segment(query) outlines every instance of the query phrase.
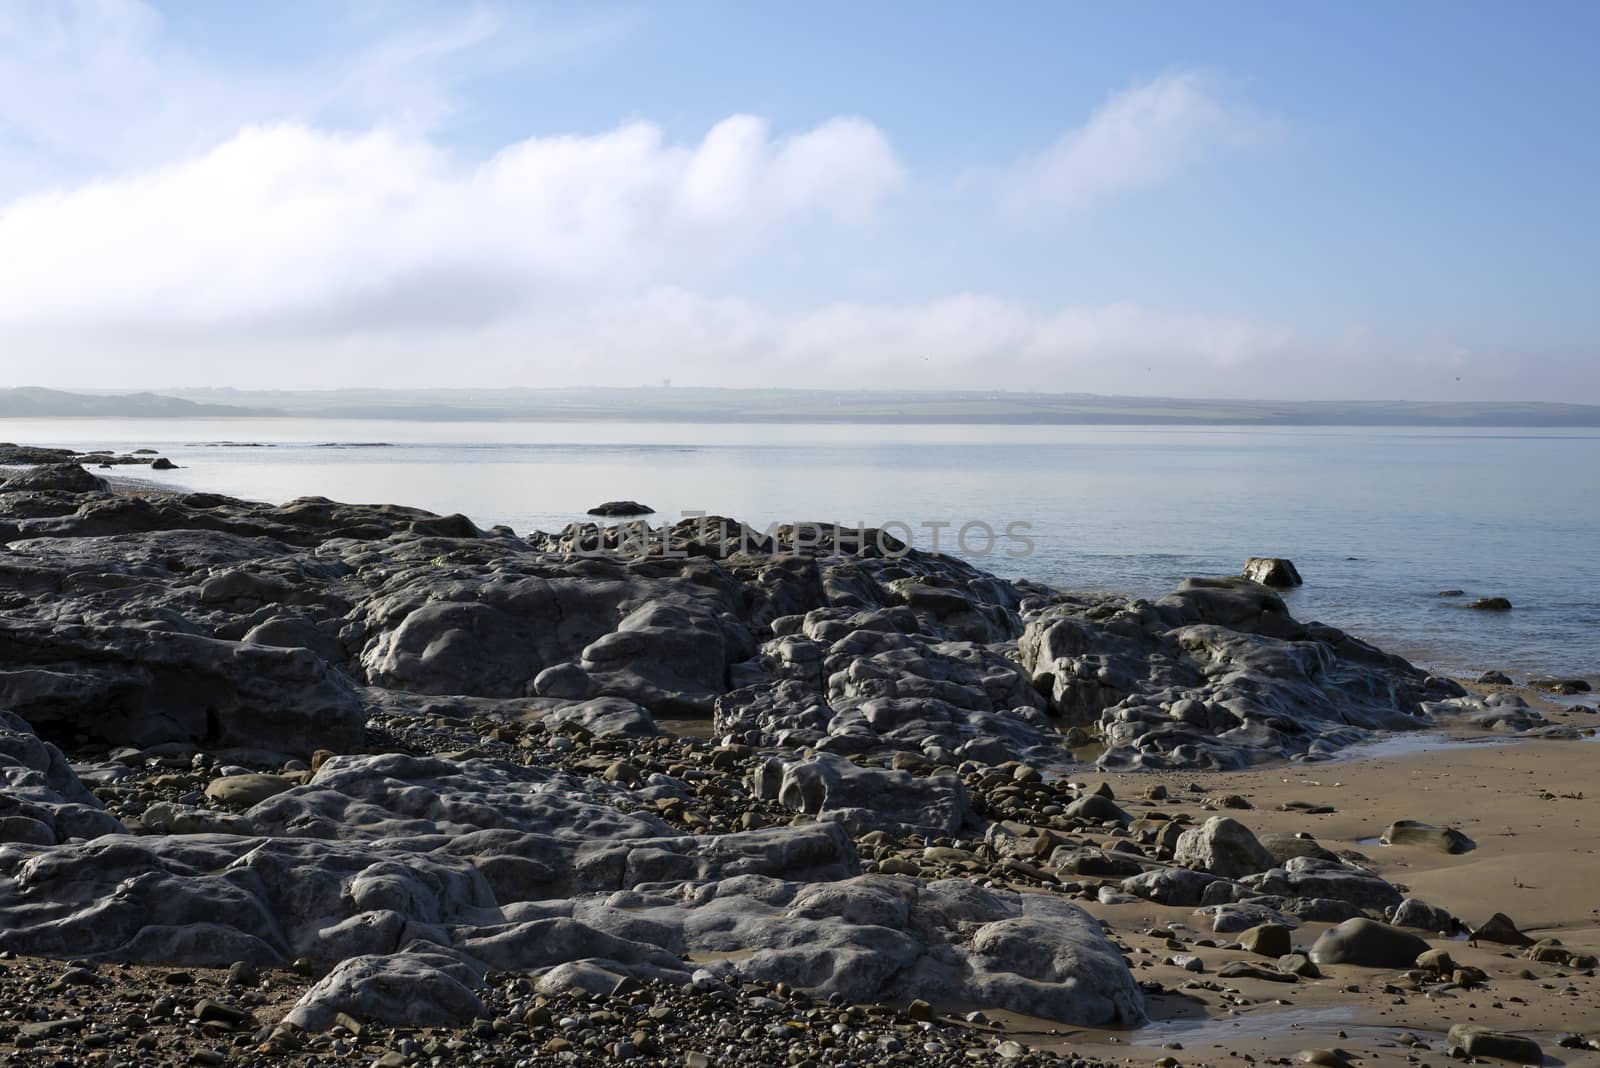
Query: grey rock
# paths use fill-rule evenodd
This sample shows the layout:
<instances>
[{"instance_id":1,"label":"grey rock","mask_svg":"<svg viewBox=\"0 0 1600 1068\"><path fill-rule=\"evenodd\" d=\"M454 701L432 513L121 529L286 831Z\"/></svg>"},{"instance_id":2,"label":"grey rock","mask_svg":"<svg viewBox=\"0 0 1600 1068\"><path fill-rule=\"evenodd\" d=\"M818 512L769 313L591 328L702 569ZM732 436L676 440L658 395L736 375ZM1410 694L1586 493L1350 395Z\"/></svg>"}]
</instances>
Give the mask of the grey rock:
<instances>
[{"instance_id":1,"label":"grey rock","mask_svg":"<svg viewBox=\"0 0 1600 1068\"><path fill-rule=\"evenodd\" d=\"M1441 827L1414 820L1399 820L1390 824L1382 836L1389 845L1414 845L1448 854L1459 854L1471 851L1477 844L1458 829Z\"/></svg>"},{"instance_id":2,"label":"grey rock","mask_svg":"<svg viewBox=\"0 0 1600 1068\"><path fill-rule=\"evenodd\" d=\"M1527 1065L1537 1065L1543 1062L1542 1049L1536 1041L1527 1037L1471 1024L1456 1024L1450 1028L1446 1040L1450 1047L1459 1049L1468 1056L1507 1060Z\"/></svg>"},{"instance_id":3,"label":"grey rock","mask_svg":"<svg viewBox=\"0 0 1600 1068\"><path fill-rule=\"evenodd\" d=\"M1276 860L1245 826L1229 817L1212 817L1199 827L1185 831L1178 837L1173 862L1201 870L1220 877L1232 879L1264 871L1273 867Z\"/></svg>"},{"instance_id":4,"label":"grey rock","mask_svg":"<svg viewBox=\"0 0 1600 1068\"><path fill-rule=\"evenodd\" d=\"M1390 923L1397 927L1405 927L1439 933L1449 933L1457 928L1458 922L1447 910L1430 905L1418 898L1406 898L1392 912L1389 916Z\"/></svg>"},{"instance_id":5,"label":"grey rock","mask_svg":"<svg viewBox=\"0 0 1600 1068\"><path fill-rule=\"evenodd\" d=\"M1283 558L1265 557L1252 557L1246 560L1241 572L1242 577L1272 588L1289 588L1302 585L1303 581L1292 561Z\"/></svg>"},{"instance_id":6,"label":"grey rock","mask_svg":"<svg viewBox=\"0 0 1600 1068\"><path fill-rule=\"evenodd\" d=\"M964 786L954 773L917 778L906 772L856 766L842 757L826 753L785 766L777 799L788 808L844 823L857 830L919 831L933 835L952 836L972 817Z\"/></svg>"},{"instance_id":7,"label":"grey rock","mask_svg":"<svg viewBox=\"0 0 1600 1068\"><path fill-rule=\"evenodd\" d=\"M1511 946L1530 946L1534 944L1534 940L1519 930L1514 922L1503 913L1496 913L1480 926L1473 929L1470 933L1471 941L1482 941Z\"/></svg>"},{"instance_id":8,"label":"grey rock","mask_svg":"<svg viewBox=\"0 0 1600 1068\"><path fill-rule=\"evenodd\" d=\"M1414 934L1370 919L1357 918L1348 920L1325 932L1313 944L1310 955L1312 961L1320 965L1347 964L1378 968L1406 968L1411 966L1420 954L1430 949L1427 942Z\"/></svg>"},{"instance_id":9,"label":"grey rock","mask_svg":"<svg viewBox=\"0 0 1600 1068\"><path fill-rule=\"evenodd\" d=\"M93 475L76 463L54 463L35 466L5 478L0 483L0 493L41 492L76 494L106 492L110 486L105 480Z\"/></svg>"}]
</instances>

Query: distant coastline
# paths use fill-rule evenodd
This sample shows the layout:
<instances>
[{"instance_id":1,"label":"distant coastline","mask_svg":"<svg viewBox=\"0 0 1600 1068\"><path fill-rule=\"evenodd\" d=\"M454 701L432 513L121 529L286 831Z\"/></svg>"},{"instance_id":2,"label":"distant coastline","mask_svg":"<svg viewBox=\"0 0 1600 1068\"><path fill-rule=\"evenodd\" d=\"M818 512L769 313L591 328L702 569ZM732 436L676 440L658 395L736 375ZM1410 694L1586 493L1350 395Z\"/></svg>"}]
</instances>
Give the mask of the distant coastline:
<instances>
[{"instance_id":1,"label":"distant coastline","mask_svg":"<svg viewBox=\"0 0 1600 1068\"><path fill-rule=\"evenodd\" d=\"M1538 402L1297 401L1195 399L985 391L739 389L664 386L635 388L248 391L228 389L172 389L157 393L73 392L26 387L0 389L0 418L149 418L172 419L276 418L453 422L642 422L703 424L760 422L764 423L1002 425L1337 427L1600 428L1600 405Z\"/></svg>"}]
</instances>

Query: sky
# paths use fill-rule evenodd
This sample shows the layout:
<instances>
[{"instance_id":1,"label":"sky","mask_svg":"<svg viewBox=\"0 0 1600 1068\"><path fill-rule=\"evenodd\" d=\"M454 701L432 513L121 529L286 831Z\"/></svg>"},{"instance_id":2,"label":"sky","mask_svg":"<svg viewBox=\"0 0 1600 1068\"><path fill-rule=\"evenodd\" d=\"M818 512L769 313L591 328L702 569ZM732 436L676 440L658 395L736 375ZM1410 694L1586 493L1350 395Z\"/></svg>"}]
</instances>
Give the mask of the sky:
<instances>
[{"instance_id":1,"label":"sky","mask_svg":"<svg viewBox=\"0 0 1600 1068\"><path fill-rule=\"evenodd\" d=\"M0 0L0 384L65 388L655 385L946 388L1297 399L1553 400L1600 403L1600 120L1600 4L1455 2L1258 4L871 3L445 3Z\"/></svg>"}]
</instances>

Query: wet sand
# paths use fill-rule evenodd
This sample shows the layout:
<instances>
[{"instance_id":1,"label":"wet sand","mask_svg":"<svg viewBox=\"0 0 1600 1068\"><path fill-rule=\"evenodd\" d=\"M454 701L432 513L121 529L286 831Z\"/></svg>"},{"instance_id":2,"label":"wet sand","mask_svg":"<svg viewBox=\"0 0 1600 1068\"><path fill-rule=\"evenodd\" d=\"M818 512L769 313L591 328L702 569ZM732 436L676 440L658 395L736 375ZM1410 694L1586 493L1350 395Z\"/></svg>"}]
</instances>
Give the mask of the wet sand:
<instances>
[{"instance_id":1,"label":"wet sand","mask_svg":"<svg viewBox=\"0 0 1600 1068\"><path fill-rule=\"evenodd\" d=\"M1412 752L1228 773L1123 774L1103 776L1135 818L1147 808L1196 811L1199 799L1239 793L1253 805L1249 810L1221 810L1257 832L1308 832L1329 850L1359 850L1380 875L1474 926L1502 911L1533 939L1555 936L1572 950L1600 954L1600 741L1515 741L1446 733L1409 739ZM1271 961L1238 950L1166 947L1163 929L1181 923L1184 939L1236 937L1211 933L1208 917L1143 901L1124 905L1085 905L1114 928L1141 980L1158 980L1165 991L1149 998L1152 1026L1133 1032L1070 1030L1015 1017L1004 1022L1012 1036L1029 1045L1140 1065L1171 1056L1184 1065L1294 1056L1299 1050L1338 1048L1367 1063L1437 1063L1446 1058L1445 1034L1454 1023L1474 1023L1533 1036L1544 1048L1547 1063L1600 1064L1600 1052L1558 1047L1565 1034L1600 1035L1600 983L1593 974L1531 961L1511 947L1432 937L1430 944L1490 975L1484 987L1419 993L1400 971L1324 965L1324 978L1290 985L1257 980L1217 980L1214 972L1229 960ZM1458 827L1478 844L1460 856L1375 841L1398 818ZM1600 716L1546 702L1545 713L1581 728L1600 728ZM1206 964L1201 976L1162 962L1176 952L1196 952ZM1293 933L1295 949L1304 951L1329 924L1304 924ZM1325 816L1278 810L1287 801L1306 801L1335 808ZM1173 799L1159 803L1138 800L1156 782L1165 784ZM1178 989L1193 979L1218 989Z\"/></svg>"}]
</instances>

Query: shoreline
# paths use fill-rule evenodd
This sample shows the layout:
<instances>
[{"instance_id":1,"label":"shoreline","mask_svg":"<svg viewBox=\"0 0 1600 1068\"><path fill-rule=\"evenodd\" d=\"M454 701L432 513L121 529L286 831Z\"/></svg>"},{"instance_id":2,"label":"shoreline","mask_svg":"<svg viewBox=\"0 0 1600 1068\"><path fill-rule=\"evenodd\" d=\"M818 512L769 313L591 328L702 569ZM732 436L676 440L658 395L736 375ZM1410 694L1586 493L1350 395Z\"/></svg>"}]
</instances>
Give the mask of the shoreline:
<instances>
[{"instance_id":1,"label":"shoreline","mask_svg":"<svg viewBox=\"0 0 1600 1068\"><path fill-rule=\"evenodd\" d=\"M1439 645L1413 635L1386 643L1381 647L1395 652L1397 643L1406 658L1422 666L1463 683L1475 683L1475 677L1459 673L1460 664L1450 662ZM116 493L170 496L202 491L180 484L156 482L119 474L96 472L98 476L106 479ZM1127 590L1108 585L1045 584L1058 593L1073 596L1098 596L1131 597ZM1521 672L1530 680L1541 678L1568 677L1583 678L1600 692L1600 671L1574 675L1554 670L1548 665ZM1505 669L1504 663L1495 663L1480 669L1485 672ZM607 523L603 518L579 517L591 522ZM1018 576L1025 581L1040 582L1030 575ZM266 504L283 503L260 500L251 503ZM523 535L549 532L525 531ZM982 568L982 562L966 561ZM1581 694L1576 703L1582 703ZM952 555L954 559L966 559Z\"/></svg>"},{"instance_id":2,"label":"shoreline","mask_svg":"<svg viewBox=\"0 0 1600 1068\"><path fill-rule=\"evenodd\" d=\"M306 500L285 507L174 493L87 493L78 469L45 472L7 493L0 664L10 843L0 847L0 949L126 1018L108 985L37 958L84 959L148 983L199 983L220 1007L179 1001L179 1013L227 1025L191 1036L297 1059L356 1045L396 1067L426 1059L425 1039L487 1049L501 1037L538 1058L588 1048L666 1065L685 1050L713 1060L755 1042L764 1060L871 1063L920 1047L930 1064L1199 1063L1342 1047L1359 1060L1442 1052L1468 1020L1534 1039L1549 1054L1588 1023L1600 929L1588 890L1600 876L1600 796L1586 790L1598 717L1518 687L1460 685L1288 612L1278 595L1242 578L1192 579L1158 602L1067 595L930 554L872 555L850 529L728 557L714 532L682 526L683 558L584 557L559 535L523 536L405 507ZM53 1018L0 1039L78 1056L86 1025ZM1543 956L1459 940L1503 911ZM1378 949L1339 941L1355 922L1376 923ZM771 1022L767 1031L718 1030L728 1011ZM1418 821L1403 845L1374 844L1397 821Z\"/></svg>"}]
</instances>

